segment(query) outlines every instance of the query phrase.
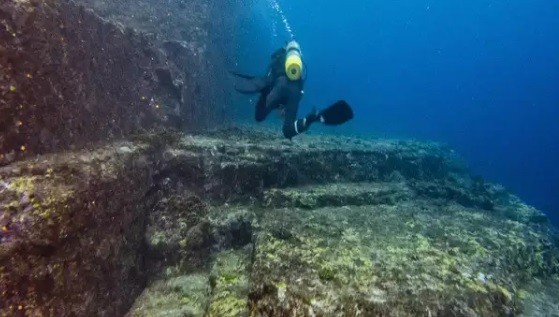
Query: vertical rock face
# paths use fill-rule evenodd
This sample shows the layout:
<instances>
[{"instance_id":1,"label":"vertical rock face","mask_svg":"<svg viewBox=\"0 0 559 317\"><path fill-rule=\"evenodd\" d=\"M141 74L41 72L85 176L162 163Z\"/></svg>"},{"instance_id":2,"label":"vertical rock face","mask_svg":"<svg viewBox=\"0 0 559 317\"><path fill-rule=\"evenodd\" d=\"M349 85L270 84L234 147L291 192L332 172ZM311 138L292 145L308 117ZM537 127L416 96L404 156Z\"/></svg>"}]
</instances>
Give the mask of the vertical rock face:
<instances>
[{"instance_id":1,"label":"vertical rock face","mask_svg":"<svg viewBox=\"0 0 559 317\"><path fill-rule=\"evenodd\" d=\"M128 144L121 144L117 147L100 149L92 152L48 156L11 165L0 169L0 299L0 316L122 316L142 289L145 282L145 270L143 258L145 221L150 202L145 196L151 186L152 168L141 148Z\"/></svg>"},{"instance_id":2,"label":"vertical rock face","mask_svg":"<svg viewBox=\"0 0 559 317\"><path fill-rule=\"evenodd\" d=\"M42 153L71 148L81 148L94 142L118 138L147 129L161 126L194 129L215 125L223 119L224 92L217 88L222 86L227 53L210 35L214 27L224 28L228 20L221 16L214 25L211 14L223 14L201 1L177 1L158 7L147 1L95 1L91 0L29 1L5 0L0 5L0 122L0 165L6 164L21 156L33 153Z\"/></svg>"},{"instance_id":3,"label":"vertical rock face","mask_svg":"<svg viewBox=\"0 0 559 317\"><path fill-rule=\"evenodd\" d=\"M174 104L180 111L182 121L186 129L213 126L217 120L224 120L224 106L230 85L225 85L229 59L234 54L234 33L232 29L235 17L232 13L242 4L234 2L221 2L198 0L170 0L162 1L142 0L137 1L127 0L120 1L104 0L75 0L112 22L124 25L142 33L150 34L156 44L165 53L167 61L175 65L177 69L159 70L158 76L167 87L171 100L166 101Z\"/></svg>"},{"instance_id":4,"label":"vertical rock face","mask_svg":"<svg viewBox=\"0 0 559 317\"><path fill-rule=\"evenodd\" d=\"M87 143L121 136L155 125L159 116L157 106L147 99L158 85L154 70L162 61L148 38L99 19L95 14L68 1L8 1L0 3L0 96L0 110L2 114L0 125L0 162L8 160L17 153L42 152L65 148L82 146Z\"/></svg>"}]
</instances>

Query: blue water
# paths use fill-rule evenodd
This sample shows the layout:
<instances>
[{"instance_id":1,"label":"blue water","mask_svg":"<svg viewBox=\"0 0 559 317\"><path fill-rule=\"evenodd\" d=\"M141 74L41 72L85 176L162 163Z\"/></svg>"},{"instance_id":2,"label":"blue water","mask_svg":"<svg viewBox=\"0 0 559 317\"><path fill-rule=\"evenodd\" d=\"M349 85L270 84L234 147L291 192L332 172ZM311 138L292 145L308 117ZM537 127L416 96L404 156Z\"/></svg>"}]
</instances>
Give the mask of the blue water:
<instances>
[{"instance_id":1,"label":"blue water","mask_svg":"<svg viewBox=\"0 0 559 317\"><path fill-rule=\"evenodd\" d=\"M548 213L555 221L559 221L559 3L555 0L467 1L449 0L431 1L411 0L389 1L277 0L302 47L309 70L305 96L299 113L303 115L314 106L321 107L343 97L354 107L356 118L346 126L328 131L333 132L438 141L448 144L465 158L474 172L491 181L501 183L529 203ZM279 15L269 6L269 0L255 0L255 7L241 21L242 29L239 42L239 67L246 71L261 72L273 50L289 38Z\"/></svg>"}]
</instances>

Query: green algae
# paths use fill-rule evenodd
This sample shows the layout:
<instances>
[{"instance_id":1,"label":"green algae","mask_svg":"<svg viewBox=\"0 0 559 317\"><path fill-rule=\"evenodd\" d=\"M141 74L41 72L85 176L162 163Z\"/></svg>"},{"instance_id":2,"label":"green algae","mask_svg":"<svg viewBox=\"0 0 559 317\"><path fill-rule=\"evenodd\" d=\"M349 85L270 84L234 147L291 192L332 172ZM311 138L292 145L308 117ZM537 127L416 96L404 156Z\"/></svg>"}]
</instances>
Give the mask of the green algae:
<instances>
[{"instance_id":1,"label":"green algae","mask_svg":"<svg viewBox=\"0 0 559 317\"><path fill-rule=\"evenodd\" d=\"M350 306L344 294L366 294L376 289L383 294L381 303L363 301L358 308L367 311L386 311L387 307L395 307L391 313L407 315L419 309L420 305L428 305L434 311L450 297L461 300L461 304L478 303L470 309L481 314L491 314L508 309L519 309L517 301L517 285L534 272L526 271L525 267L543 268L552 266L554 262L539 255L538 246L542 246L535 237L542 238L542 234L522 223L498 219L484 213L466 210L458 206L438 211L439 207L426 205L421 208L414 208L414 220L401 225L401 220L410 206L404 204L397 207L359 207L325 208L309 211L303 210L275 210L263 215L264 230L257 239L254 271L258 272L256 280L266 285L277 285L279 281L268 278L272 276L282 276L287 289L300 292L286 291L287 296L308 298L301 302L321 302L323 314L339 305ZM290 222L296 235L288 240L278 238L267 231L286 221ZM261 305L280 305L277 300L264 295ZM520 257L528 248L535 248L534 257ZM527 262L520 266L513 264L511 260ZM498 298L495 306L486 298ZM253 308L257 310L263 308L257 302ZM310 308L301 307L301 315ZM494 260L501 265L493 267ZM292 298L297 302L303 299ZM314 312L322 311L315 307Z\"/></svg>"},{"instance_id":2,"label":"green algae","mask_svg":"<svg viewBox=\"0 0 559 317\"><path fill-rule=\"evenodd\" d=\"M249 281L250 249L243 249L224 251L217 254L213 262L210 281L212 286L212 294L210 303L208 309L207 315L216 317L221 316L225 317L230 316L239 316L248 314L248 307L247 303L248 299Z\"/></svg>"},{"instance_id":3,"label":"green algae","mask_svg":"<svg viewBox=\"0 0 559 317\"><path fill-rule=\"evenodd\" d=\"M212 302L207 313L207 317L217 317L238 316L247 315L247 298L239 298L238 295L227 292L223 292L218 295L212 298Z\"/></svg>"},{"instance_id":4,"label":"green algae","mask_svg":"<svg viewBox=\"0 0 559 317\"><path fill-rule=\"evenodd\" d=\"M201 317L205 316L207 306L209 302L210 291L209 282L209 275L204 273L193 273L185 275L178 275L171 277L159 279L150 284L142 294L136 301L130 312L131 316L138 317L166 316L173 317L180 317L184 316L197 317Z\"/></svg>"},{"instance_id":5,"label":"green algae","mask_svg":"<svg viewBox=\"0 0 559 317\"><path fill-rule=\"evenodd\" d=\"M74 190L70 187L61 183L61 178L52 179L52 172L49 168L48 174L43 176L22 176L9 178L7 181L7 190L13 192L12 199L5 204L7 210L16 213L25 210L29 207L32 207L30 215L37 216L47 221L62 221L64 216L63 212L68 210Z\"/></svg>"}]
</instances>

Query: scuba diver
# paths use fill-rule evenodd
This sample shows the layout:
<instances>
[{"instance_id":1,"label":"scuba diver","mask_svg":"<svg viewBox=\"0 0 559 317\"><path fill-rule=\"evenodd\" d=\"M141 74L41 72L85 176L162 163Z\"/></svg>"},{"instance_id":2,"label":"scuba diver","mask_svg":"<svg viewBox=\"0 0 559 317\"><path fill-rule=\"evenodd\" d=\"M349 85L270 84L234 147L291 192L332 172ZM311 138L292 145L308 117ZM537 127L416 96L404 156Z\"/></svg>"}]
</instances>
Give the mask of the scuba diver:
<instances>
[{"instance_id":1,"label":"scuba diver","mask_svg":"<svg viewBox=\"0 0 559 317\"><path fill-rule=\"evenodd\" d=\"M278 110L284 118L282 130L285 137L289 139L308 130L311 124L318 121L327 125L339 125L353 118L353 111L345 101L341 100L321 111L314 110L302 119L297 119L298 108L303 95L304 80L303 73L305 73L300 45L295 40L291 40L286 46L277 50L272 54L266 75L262 77L253 76L232 72L232 74L242 79L236 83L235 88L238 92L245 94L260 94L256 105L255 118L257 122L261 122L274 110Z\"/></svg>"}]
</instances>

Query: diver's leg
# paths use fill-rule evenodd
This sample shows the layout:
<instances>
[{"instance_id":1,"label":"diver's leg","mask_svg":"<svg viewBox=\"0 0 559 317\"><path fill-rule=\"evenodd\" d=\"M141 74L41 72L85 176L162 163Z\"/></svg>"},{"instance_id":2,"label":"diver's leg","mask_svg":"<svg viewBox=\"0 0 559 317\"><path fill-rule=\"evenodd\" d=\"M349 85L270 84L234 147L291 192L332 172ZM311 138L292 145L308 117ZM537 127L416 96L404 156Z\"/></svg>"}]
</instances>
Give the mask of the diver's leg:
<instances>
[{"instance_id":1,"label":"diver's leg","mask_svg":"<svg viewBox=\"0 0 559 317\"><path fill-rule=\"evenodd\" d=\"M287 83L279 77L275 84L270 91L266 94L262 93L257 103L255 117L257 122L263 121L271 111L279 107L280 104L286 100L286 95Z\"/></svg>"},{"instance_id":2,"label":"diver's leg","mask_svg":"<svg viewBox=\"0 0 559 317\"><path fill-rule=\"evenodd\" d=\"M271 111L271 109L267 109L266 107L266 103L267 97L270 93L270 89L267 88L261 93L259 97L256 105L255 116L256 121L259 122L263 121Z\"/></svg>"},{"instance_id":3,"label":"diver's leg","mask_svg":"<svg viewBox=\"0 0 559 317\"><path fill-rule=\"evenodd\" d=\"M297 120L297 114L299 105L302 95L300 89L294 85L291 86L289 90L288 100L285 106L285 117L282 129L284 136L289 139L298 134L306 131L304 124L303 119Z\"/></svg>"},{"instance_id":4,"label":"diver's leg","mask_svg":"<svg viewBox=\"0 0 559 317\"><path fill-rule=\"evenodd\" d=\"M295 83L291 83L289 86L288 101L285 108L285 118L283 126L283 133L285 137L289 139L308 130L311 124L319 120L320 120L320 115L316 110L311 112L305 117L301 119L297 119L298 106L302 97L301 87L300 84Z\"/></svg>"}]
</instances>

